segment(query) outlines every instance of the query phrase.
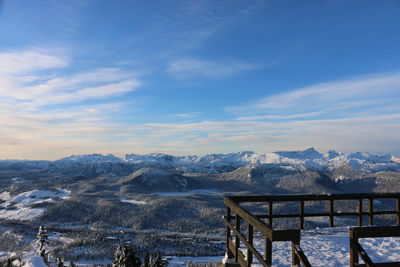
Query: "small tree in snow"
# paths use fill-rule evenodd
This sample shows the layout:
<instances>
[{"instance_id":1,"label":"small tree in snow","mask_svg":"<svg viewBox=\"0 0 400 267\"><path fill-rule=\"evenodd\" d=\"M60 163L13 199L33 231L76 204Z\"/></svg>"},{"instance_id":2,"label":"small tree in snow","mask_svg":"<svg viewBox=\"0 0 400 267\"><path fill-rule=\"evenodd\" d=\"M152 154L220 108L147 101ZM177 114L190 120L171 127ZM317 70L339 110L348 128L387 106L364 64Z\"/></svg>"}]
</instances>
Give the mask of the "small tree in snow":
<instances>
[{"instance_id":1,"label":"small tree in snow","mask_svg":"<svg viewBox=\"0 0 400 267\"><path fill-rule=\"evenodd\" d=\"M114 258L112 266L115 267L140 267L141 263L140 258L136 256L136 254L131 247L119 245L114 255Z\"/></svg>"},{"instance_id":2,"label":"small tree in snow","mask_svg":"<svg viewBox=\"0 0 400 267\"><path fill-rule=\"evenodd\" d=\"M48 238L47 229L43 225L39 227L39 230L37 235L38 241L37 239L38 247L38 253L43 259L46 264L48 263L46 249L48 242Z\"/></svg>"},{"instance_id":3,"label":"small tree in snow","mask_svg":"<svg viewBox=\"0 0 400 267\"><path fill-rule=\"evenodd\" d=\"M145 267L167 267L168 263L167 260L163 260L160 252L155 253L157 254L146 253L146 258Z\"/></svg>"}]
</instances>

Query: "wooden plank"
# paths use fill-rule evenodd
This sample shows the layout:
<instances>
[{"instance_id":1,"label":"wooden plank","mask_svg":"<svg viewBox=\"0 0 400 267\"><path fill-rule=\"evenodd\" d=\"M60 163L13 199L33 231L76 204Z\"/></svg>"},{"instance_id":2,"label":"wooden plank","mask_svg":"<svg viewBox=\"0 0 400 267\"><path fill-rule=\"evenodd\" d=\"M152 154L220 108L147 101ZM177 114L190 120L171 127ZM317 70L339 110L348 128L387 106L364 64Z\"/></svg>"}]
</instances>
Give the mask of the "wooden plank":
<instances>
[{"instance_id":1,"label":"wooden plank","mask_svg":"<svg viewBox=\"0 0 400 267\"><path fill-rule=\"evenodd\" d=\"M252 247L253 245L253 226L250 224L248 224L248 242ZM253 257L252 253L250 249L247 249L247 267L250 267L253 259Z\"/></svg>"},{"instance_id":2,"label":"wooden plank","mask_svg":"<svg viewBox=\"0 0 400 267\"><path fill-rule=\"evenodd\" d=\"M301 216L301 214L296 214L298 213L289 214L289 213L287 214L273 214L272 218L300 218ZM329 214L325 212L320 212L322 213L306 213L302 216L307 217L319 217L328 216Z\"/></svg>"},{"instance_id":3,"label":"wooden plank","mask_svg":"<svg viewBox=\"0 0 400 267\"><path fill-rule=\"evenodd\" d=\"M246 248L251 250L252 254L258 259L261 265L268 267L268 266L263 257L254 247L250 245L250 243L246 240L244 236L243 236L237 231L233 225L229 223L225 218L223 221L225 225L232 229L232 231L236 234L246 247ZM233 243L232 239L230 239L232 244L229 246L232 251L235 251L235 246Z\"/></svg>"},{"instance_id":4,"label":"wooden plank","mask_svg":"<svg viewBox=\"0 0 400 267\"><path fill-rule=\"evenodd\" d=\"M398 267L400 266L400 262L383 262L381 263L375 263L375 266L380 267ZM355 267L367 267L367 265L365 264L356 264Z\"/></svg>"},{"instance_id":5,"label":"wooden plank","mask_svg":"<svg viewBox=\"0 0 400 267\"><path fill-rule=\"evenodd\" d=\"M299 266L300 262L300 258L296 255L295 246L299 246L300 244L300 236L297 240L293 240L291 244L292 251L291 252L291 262L292 266Z\"/></svg>"},{"instance_id":6,"label":"wooden plank","mask_svg":"<svg viewBox=\"0 0 400 267\"><path fill-rule=\"evenodd\" d=\"M296 240L300 240L301 235L301 231L298 229L291 229L287 230L274 230L273 233L273 237L271 241L290 241L295 242Z\"/></svg>"},{"instance_id":7,"label":"wooden plank","mask_svg":"<svg viewBox=\"0 0 400 267\"><path fill-rule=\"evenodd\" d=\"M237 263L238 261L238 253L240 246L240 240L239 236L241 235L240 230L240 219L241 219L239 215L237 214L236 213L235 226L236 231L235 240L235 259Z\"/></svg>"},{"instance_id":8,"label":"wooden plank","mask_svg":"<svg viewBox=\"0 0 400 267\"><path fill-rule=\"evenodd\" d=\"M397 219L397 225L400 226L400 197L396 199L396 203Z\"/></svg>"},{"instance_id":9,"label":"wooden plank","mask_svg":"<svg viewBox=\"0 0 400 267\"><path fill-rule=\"evenodd\" d=\"M361 198L359 199L358 200L358 226L360 226L361 228L363 221L363 214L362 216L363 208L363 199Z\"/></svg>"},{"instance_id":10,"label":"wooden plank","mask_svg":"<svg viewBox=\"0 0 400 267\"><path fill-rule=\"evenodd\" d=\"M374 213L372 214L376 215L391 214L397 214L397 211L389 211L387 210L377 211L376 210L372 212Z\"/></svg>"},{"instance_id":11,"label":"wooden plank","mask_svg":"<svg viewBox=\"0 0 400 267\"><path fill-rule=\"evenodd\" d=\"M229 250L229 241L231 238L231 231L229 227L226 227L227 234L226 238L226 242L227 250L226 248L228 258L234 258L234 257L233 253ZM227 215L226 217L228 222L230 223L231 221L231 210L228 206L227 208Z\"/></svg>"},{"instance_id":12,"label":"wooden plank","mask_svg":"<svg viewBox=\"0 0 400 267\"><path fill-rule=\"evenodd\" d=\"M267 238L272 239L272 229L271 229L264 223L247 211L241 207L240 207L234 202L230 199L225 197L224 201L225 205L226 205L231 208L231 210L235 212L240 215L243 219L249 223L256 229L262 233L267 237Z\"/></svg>"},{"instance_id":13,"label":"wooden plank","mask_svg":"<svg viewBox=\"0 0 400 267\"><path fill-rule=\"evenodd\" d=\"M272 218L301 218L302 216L300 213L288 213L286 214L274 214L273 213ZM356 212L333 212L333 216L335 217L354 216L359 216L360 214L358 211ZM330 214L327 212L323 212L319 213L304 213L303 215L304 218L311 217L329 217ZM392 211L384 210L386 211L373 211L374 215L394 214L395 216L398 212L393 210ZM264 215L258 214L253 216L260 218L269 218L269 215ZM361 215L368 215L371 213L367 212L362 212Z\"/></svg>"},{"instance_id":14,"label":"wooden plank","mask_svg":"<svg viewBox=\"0 0 400 267\"><path fill-rule=\"evenodd\" d=\"M400 236L400 226L376 226L374 227L354 227L349 229L350 233L353 232L357 235L358 238L381 237L395 237Z\"/></svg>"},{"instance_id":15,"label":"wooden plank","mask_svg":"<svg viewBox=\"0 0 400 267\"><path fill-rule=\"evenodd\" d=\"M271 266L272 264L272 241L267 238L265 240L265 260L267 264L267 265Z\"/></svg>"},{"instance_id":16,"label":"wooden plank","mask_svg":"<svg viewBox=\"0 0 400 267\"><path fill-rule=\"evenodd\" d=\"M334 201L333 199L329 199L329 227L333 227L334 225Z\"/></svg>"},{"instance_id":17,"label":"wooden plank","mask_svg":"<svg viewBox=\"0 0 400 267\"><path fill-rule=\"evenodd\" d=\"M331 199L338 200L354 199L356 200L360 198L366 199L370 198L379 199L388 199L392 198L395 199L400 197L400 193L363 193L359 194L313 194L303 195L305 194L297 195L296 194L290 195L267 195L245 196L226 196L234 201L239 202L268 202L269 200L278 201L298 201L302 200L306 201L319 200L327 200Z\"/></svg>"},{"instance_id":18,"label":"wooden plank","mask_svg":"<svg viewBox=\"0 0 400 267\"><path fill-rule=\"evenodd\" d=\"M306 201L302 200L300 202L300 229L304 229L304 202Z\"/></svg>"},{"instance_id":19,"label":"wooden plank","mask_svg":"<svg viewBox=\"0 0 400 267\"><path fill-rule=\"evenodd\" d=\"M356 267L359 262L359 260L356 246L354 244L358 242L357 231L356 232L355 228L350 228L349 231L349 239L350 257L350 267Z\"/></svg>"},{"instance_id":20,"label":"wooden plank","mask_svg":"<svg viewBox=\"0 0 400 267\"><path fill-rule=\"evenodd\" d=\"M308 259L301 248L300 245L294 245L294 250L296 255L299 259L302 264L306 267L312 267L309 261L308 260Z\"/></svg>"},{"instance_id":21,"label":"wooden plank","mask_svg":"<svg viewBox=\"0 0 400 267\"><path fill-rule=\"evenodd\" d=\"M230 238L228 241L228 242L227 246L230 251L231 251L234 256L235 254L235 246L233 240Z\"/></svg>"},{"instance_id":22,"label":"wooden plank","mask_svg":"<svg viewBox=\"0 0 400 267\"><path fill-rule=\"evenodd\" d=\"M374 267L376 266L372 261L371 259L363 248L359 243L360 242L356 242L353 244L358 252L358 253L364 262L367 267Z\"/></svg>"},{"instance_id":23,"label":"wooden plank","mask_svg":"<svg viewBox=\"0 0 400 267\"><path fill-rule=\"evenodd\" d=\"M273 202L271 201L269 201L268 210L268 225L272 230L273 228Z\"/></svg>"},{"instance_id":24,"label":"wooden plank","mask_svg":"<svg viewBox=\"0 0 400 267\"><path fill-rule=\"evenodd\" d=\"M245 257L242 251L239 250L238 253L237 257L238 259L238 263L239 263L241 267L247 267L247 263L245 259Z\"/></svg>"},{"instance_id":25,"label":"wooden plank","mask_svg":"<svg viewBox=\"0 0 400 267\"><path fill-rule=\"evenodd\" d=\"M369 198L368 200L369 206L369 215L368 219L369 225L373 225L373 198Z\"/></svg>"}]
</instances>

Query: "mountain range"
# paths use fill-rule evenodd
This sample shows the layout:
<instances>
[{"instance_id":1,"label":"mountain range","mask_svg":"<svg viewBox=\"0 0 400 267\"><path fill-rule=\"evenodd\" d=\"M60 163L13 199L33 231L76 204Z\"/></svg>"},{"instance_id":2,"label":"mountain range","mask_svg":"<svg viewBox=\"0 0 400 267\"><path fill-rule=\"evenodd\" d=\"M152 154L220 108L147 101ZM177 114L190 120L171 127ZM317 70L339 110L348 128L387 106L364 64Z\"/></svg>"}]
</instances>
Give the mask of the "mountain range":
<instances>
[{"instance_id":1,"label":"mountain range","mask_svg":"<svg viewBox=\"0 0 400 267\"><path fill-rule=\"evenodd\" d=\"M249 151L225 154L210 154L202 156L175 156L161 153L139 154L128 154L122 159L111 154L105 155L98 154L78 155L74 155L53 161L37 160L0 160L0 169L8 169L12 168L28 170L36 169L41 170L47 169L51 171L61 171L63 172L83 167L85 166L91 168L91 171L97 174L108 173L114 173L118 175L131 173L142 168L149 167L153 168L174 170L179 173L223 173L231 171L244 166L253 166L268 165L300 171L308 170L317 171L327 171L331 172L336 169L346 167L350 169L354 172L365 172L370 173L382 171L389 171L400 172L400 157L390 154L368 153L354 152L356 153L343 153L332 150L324 154L319 152L312 147L302 151L281 151L262 154Z\"/></svg>"}]
</instances>

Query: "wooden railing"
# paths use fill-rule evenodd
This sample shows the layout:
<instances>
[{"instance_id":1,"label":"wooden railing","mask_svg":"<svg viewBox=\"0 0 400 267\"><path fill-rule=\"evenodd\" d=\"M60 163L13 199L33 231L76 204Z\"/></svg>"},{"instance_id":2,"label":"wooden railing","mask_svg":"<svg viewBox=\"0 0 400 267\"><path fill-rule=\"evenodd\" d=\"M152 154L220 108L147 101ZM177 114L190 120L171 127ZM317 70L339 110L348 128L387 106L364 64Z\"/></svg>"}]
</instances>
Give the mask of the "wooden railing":
<instances>
[{"instance_id":1,"label":"wooden railing","mask_svg":"<svg viewBox=\"0 0 400 267\"><path fill-rule=\"evenodd\" d=\"M295 254L294 249L296 245L300 245L300 230L274 230L269 226L243 208L239 206L237 202L233 201L230 197L226 197L224 202L227 206L227 215L224 219L224 223L227 227L227 252L229 258L235 258L235 262L239 263L242 267L251 266L253 259L253 255L257 258L260 264L267 267L271 266L272 262L272 242L277 241L292 241L292 264L298 264L299 262L298 256ZM253 235L254 229L255 229L262 233L265 239L265 255L264 257L253 247ZM247 224L247 239L241 231L241 222L243 219ZM240 249L240 244L241 242L247 247L247 254L246 257ZM232 238L231 232L235 233L235 239ZM235 225L231 224L234 218ZM232 212L234 212L235 216L232 216Z\"/></svg>"},{"instance_id":2,"label":"wooden railing","mask_svg":"<svg viewBox=\"0 0 400 267\"><path fill-rule=\"evenodd\" d=\"M378 215L391 214L396 216L396 223L400 226L400 193L378 193L374 194L343 194L321 195L280 195L258 196L229 196L225 197L224 202L227 207L227 213L223 220L227 231L227 252L228 258L232 258L243 267L250 267L253 261L253 256L264 266L271 266L272 262L272 242L279 241L290 241L292 244L292 265L298 265L311 266L308 260L300 246L301 233L300 229L304 229L305 218L314 217L328 217L328 227L334 227L334 217L349 216L356 216L358 219L358 226L363 226L363 217L367 215L370 226L374 223L374 215ZM273 222L275 218L299 218L299 227L295 229L273 229ZM298 213L286 213L284 214L274 213L274 204L280 202L298 202ZM335 202L341 200L358 200L357 212L349 212L335 211ZM323 212L309 213L305 212L305 206L306 202L314 202L317 201L328 201L327 211ZM249 202L266 204L267 209L265 214L253 214L240 205ZM380 199L394 199L396 204L394 209L386 210L374 210L374 201ZM254 235L254 230L259 231L265 240L265 249L263 255L253 247ZM242 243L247 249L246 256L240 249ZM368 201L367 211L364 211L363 202Z\"/></svg>"},{"instance_id":3,"label":"wooden railing","mask_svg":"<svg viewBox=\"0 0 400 267\"><path fill-rule=\"evenodd\" d=\"M400 266L400 262L386 262L374 263L368 255L367 253L359 242L359 238L387 237L400 237L400 226L388 226L386 227L355 227L349 229L350 241L350 267L358 267L365 266L369 267L390 266ZM359 255L364 262L364 264L359 264Z\"/></svg>"}]
</instances>

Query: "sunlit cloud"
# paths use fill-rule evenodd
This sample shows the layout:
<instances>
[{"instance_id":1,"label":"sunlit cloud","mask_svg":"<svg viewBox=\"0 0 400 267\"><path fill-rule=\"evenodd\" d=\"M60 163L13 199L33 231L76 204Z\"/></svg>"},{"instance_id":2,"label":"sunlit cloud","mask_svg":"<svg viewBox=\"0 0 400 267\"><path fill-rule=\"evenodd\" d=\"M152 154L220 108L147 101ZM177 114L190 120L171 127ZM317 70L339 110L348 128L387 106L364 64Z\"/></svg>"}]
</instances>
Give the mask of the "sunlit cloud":
<instances>
[{"instance_id":1,"label":"sunlit cloud","mask_svg":"<svg viewBox=\"0 0 400 267\"><path fill-rule=\"evenodd\" d=\"M126 105L115 98L128 93L137 89L141 85L136 74L120 68L103 68L65 74L71 64L68 56L64 54L60 55L41 53L29 49L20 51L4 52L0 53L1 63L10 67L0 74L0 118L2 130L0 134L1 146L0 158L21 158L25 157L34 158L40 157L49 158L65 155L66 152L75 153L95 151L106 151L104 147L110 148L107 144L113 136L113 130L121 126L115 122L117 114L121 114Z\"/></svg>"},{"instance_id":2,"label":"sunlit cloud","mask_svg":"<svg viewBox=\"0 0 400 267\"><path fill-rule=\"evenodd\" d=\"M314 85L263 98L241 106L226 108L233 115L224 120L204 120L202 112L165 114L164 118L172 119L175 123L159 122L142 123L118 118L127 114L127 103L116 97L128 94L138 89L141 84L137 74L121 68L100 68L71 73L61 72L72 64L67 56L52 56L48 58L43 53L41 67L36 68L14 65L13 70L0 75L0 118L2 129L0 136L1 143L0 158L21 158L54 159L73 154L96 153L113 153L119 156L128 153L140 153L159 152L175 154L193 154L224 153L248 150L259 152L269 152L279 150L303 149L312 146L322 151L332 148L343 151L399 152L395 144L399 143L400 121L400 91L400 73L393 73L365 76L347 80ZM197 76L212 78L222 77L250 69L232 64L226 68L218 63L213 62L193 61L192 67L181 65L174 70L183 78ZM208 74L212 67L215 74ZM22 56L30 52L21 51ZM28 56L24 62L31 62ZM10 57L3 52L5 58Z\"/></svg>"}]
</instances>

